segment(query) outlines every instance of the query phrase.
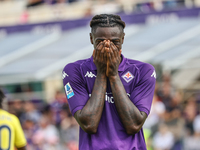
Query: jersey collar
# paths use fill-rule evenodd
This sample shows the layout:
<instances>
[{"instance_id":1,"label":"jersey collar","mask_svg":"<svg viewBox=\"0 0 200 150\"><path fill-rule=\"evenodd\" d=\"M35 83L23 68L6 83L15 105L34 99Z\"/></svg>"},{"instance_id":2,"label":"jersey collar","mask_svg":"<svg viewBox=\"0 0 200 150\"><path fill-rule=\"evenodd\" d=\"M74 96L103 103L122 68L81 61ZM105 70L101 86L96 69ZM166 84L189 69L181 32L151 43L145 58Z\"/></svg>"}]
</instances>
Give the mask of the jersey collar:
<instances>
[{"instance_id":1,"label":"jersey collar","mask_svg":"<svg viewBox=\"0 0 200 150\"><path fill-rule=\"evenodd\" d=\"M118 71L124 71L125 67L125 65L127 60L121 53L122 59L122 61L119 66ZM97 70L96 66L93 61L93 56L90 57L91 65L91 70Z\"/></svg>"}]
</instances>

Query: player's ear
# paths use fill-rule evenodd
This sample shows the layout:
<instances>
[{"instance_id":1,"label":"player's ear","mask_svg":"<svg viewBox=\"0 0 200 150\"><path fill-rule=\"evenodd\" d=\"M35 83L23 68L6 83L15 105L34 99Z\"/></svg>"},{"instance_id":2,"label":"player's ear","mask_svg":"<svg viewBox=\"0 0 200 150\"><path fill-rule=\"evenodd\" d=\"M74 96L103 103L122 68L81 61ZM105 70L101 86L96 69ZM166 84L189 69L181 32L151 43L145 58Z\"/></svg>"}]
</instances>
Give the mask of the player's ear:
<instances>
[{"instance_id":1,"label":"player's ear","mask_svg":"<svg viewBox=\"0 0 200 150\"><path fill-rule=\"evenodd\" d=\"M122 43L123 45L125 33L123 33L122 38Z\"/></svg>"},{"instance_id":2,"label":"player's ear","mask_svg":"<svg viewBox=\"0 0 200 150\"><path fill-rule=\"evenodd\" d=\"M90 33L90 40L91 44L93 44L93 40L92 33Z\"/></svg>"}]
</instances>

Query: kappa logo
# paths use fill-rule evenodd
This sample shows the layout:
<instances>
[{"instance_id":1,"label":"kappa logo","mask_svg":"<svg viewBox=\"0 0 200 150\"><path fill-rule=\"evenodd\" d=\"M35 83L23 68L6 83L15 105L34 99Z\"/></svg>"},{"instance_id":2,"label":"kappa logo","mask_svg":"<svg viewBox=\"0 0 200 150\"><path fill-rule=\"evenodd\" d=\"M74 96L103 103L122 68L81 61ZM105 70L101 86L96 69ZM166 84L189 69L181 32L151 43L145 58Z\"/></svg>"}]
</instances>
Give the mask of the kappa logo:
<instances>
[{"instance_id":1,"label":"kappa logo","mask_svg":"<svg viewBox=\"0 0 200 150\"><path fill-rule=\"evenodd\" d=\"M128 72L123 75L122 78L128 83L135 77L128 71Z\"/></svg>"},{"instance_id":2,"label":"kappa logo","mask_svg":"<svg viewBox=\"0 0 200 150\"><path fill-rule=\"evenodd\" d=\"M156 74L155 70L154 70L151 76L152 78L153 76L156 80Z\"/></svg>"},{"instance_id":3,"label":"kappa logo","mask_svg":"<svg viewBox=\"0 0 200 150\"><path fill-rule=\"evenodd\" d=\"M62 73L62 79L64 79L67 75L67 77L70 76L66 73L65 72L64 70Z\"/></svg>"},{"instance_id":4,"label":"kappa logo","mask_svg":"<svg viewBox=\"0 0 200 150\"><path fill-rule=\"evenodd\" d=\"M97 76L91 72L87 71L87 74L86 72L85 77L89 77L92 78Z\"/></svg>"}]
</instances>

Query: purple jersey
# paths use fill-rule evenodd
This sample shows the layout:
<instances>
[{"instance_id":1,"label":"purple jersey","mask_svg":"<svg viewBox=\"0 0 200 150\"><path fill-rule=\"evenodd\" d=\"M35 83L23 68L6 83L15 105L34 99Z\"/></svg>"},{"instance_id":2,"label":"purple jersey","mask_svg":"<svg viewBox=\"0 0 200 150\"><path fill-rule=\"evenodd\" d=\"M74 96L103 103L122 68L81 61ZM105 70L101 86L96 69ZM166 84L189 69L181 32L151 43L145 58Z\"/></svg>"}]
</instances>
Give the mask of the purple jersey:
<instances>
[{"instance_id":1,"label":"purple jersey","mask_svg":"<svg viewBox=\"0 0 200 150\"><path fill-rule=\"evenodd\" d=\"M133 135L128 135L125 130L121 121L120 120L117 110L115 106L114 101L111 90L110 83L108 82L107 88L105 96L105 103L101 119L99 124L98 129L96 134L89 134L85 132L80 128L79 147L80 150L99 150L97 149L106 150L146 150L146 146L142 129L137 133ZM131 100L139 110L144 112L148 115L150 110L154 92L156 75L154 67L149 64L125 58L122 54L122 61L120 65L118 70L120 78L123 84L127 94ZM96 66L93 62L93 57L88 59L82 60L66 65L63 71L63 82L65 89L70 109L74 116L75 112L83 108L90 97L92 92L97 72Z\"/></svg>"}]
</instances>

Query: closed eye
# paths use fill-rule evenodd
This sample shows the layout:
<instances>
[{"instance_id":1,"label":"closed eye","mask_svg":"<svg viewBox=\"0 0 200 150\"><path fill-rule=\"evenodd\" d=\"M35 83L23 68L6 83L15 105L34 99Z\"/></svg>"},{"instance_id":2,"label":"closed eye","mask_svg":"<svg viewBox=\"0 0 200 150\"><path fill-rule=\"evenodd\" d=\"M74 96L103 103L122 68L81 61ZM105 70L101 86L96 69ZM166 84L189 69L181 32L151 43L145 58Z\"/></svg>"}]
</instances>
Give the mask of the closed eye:
<instances>
[{"instance_id":1,"label":"closed eye","mask_svg":"<svg viewBox=\"0 0 200 150\"><path fill-rule=\"evenodd\" d=\"M120 41L116 40L118 41L112 41L115 45L120 44Z\"/></svg>"},{"instance_id":2,"label":"closed eye","mask_svg":"<svg viewBox=\"0 0 200 150\"><path fill-rule=\"evenodd\" d=\"M97 45L104 40L97 40L96 43Z\"/></svg>"}]
</instances>

